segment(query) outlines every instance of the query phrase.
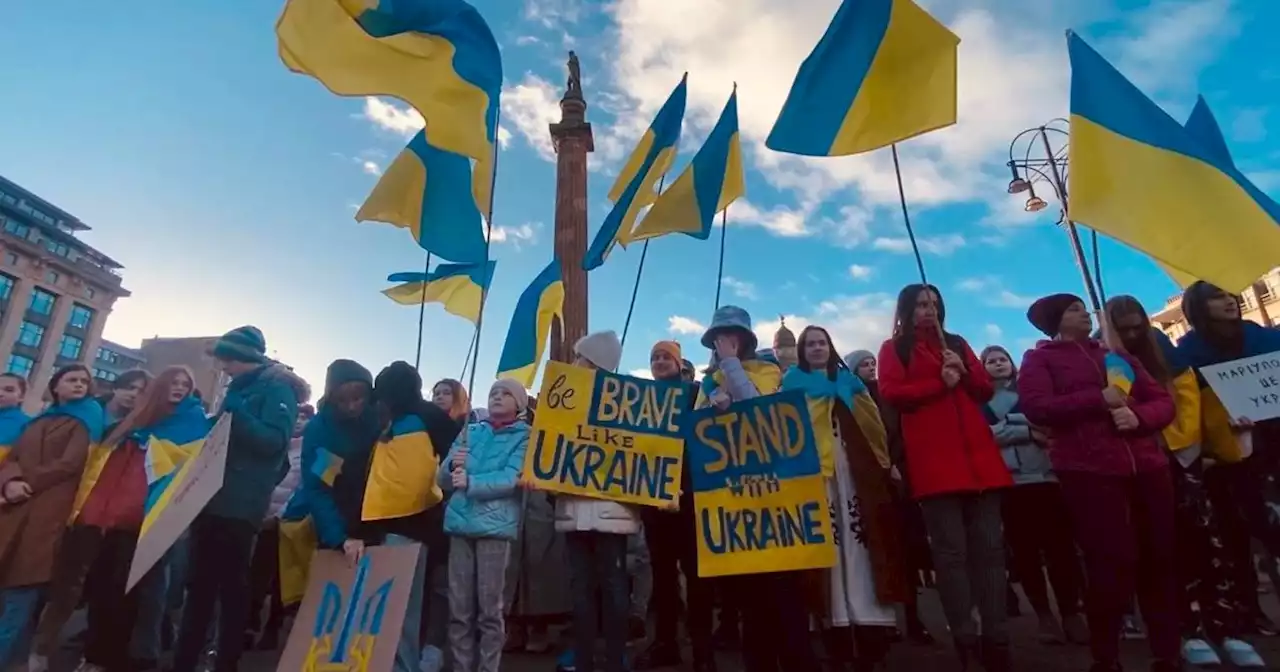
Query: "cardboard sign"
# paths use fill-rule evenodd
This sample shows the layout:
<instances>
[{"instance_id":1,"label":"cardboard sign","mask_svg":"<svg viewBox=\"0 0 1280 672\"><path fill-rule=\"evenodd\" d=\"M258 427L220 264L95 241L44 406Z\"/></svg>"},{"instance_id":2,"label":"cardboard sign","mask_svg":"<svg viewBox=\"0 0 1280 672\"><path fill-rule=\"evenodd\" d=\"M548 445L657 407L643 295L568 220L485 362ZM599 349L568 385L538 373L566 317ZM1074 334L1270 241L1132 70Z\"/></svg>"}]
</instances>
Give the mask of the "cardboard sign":
<instances>
[{"instance_id":1,"label":"cardboard sign","mask_svg":"<svg viewBox=\"0 0 1280 672\"><path fill-rule=\"evenodd\" d=\"M310 581L285 649L277 666L277 672L379 672L392 670L422 546L418 543L400 546L369 547L354 568L340 551L317 550L310 571Z\"/></svg>"},{"instance_id":2,"label":"cardboard sign","mask_svg":"<svg viewBox=\"0 0 1280 672\"><path fill-rule=\"evenodd\" d=\"M797 390L736 403L723 412L709 408L693 412L686 422L690 474L694 492L699 576L708 577L834 567L836 554L826 488L805 395Z\"/></svg>"},{"instance_id":3,"label":"cardboard sign","mask_svg":"<svg viewBox=\"0 0 1280 672\"><path fill-rule=\"evenodd\" d=\"M687 415L689 388L679 383L641 379L551 362L544 375L535 422L523 469L523 479L535 489L627 503L671 508L677 506L683 459L683 440L680 427Z\"/></svg>"},{"instance_id":4,"label":"cardboard sign","mask_svg":"<svg viewBox=\"0 0 1280 672\"><path fill-rule=\"evenodd\" d=\"M173 493L165 498L161 508L149 513L148 518L154 518L139 537L127 580L126 591L131 590L164 555L188 528L195 518L223 486L226 456L230 434L231 416L225 413L215 425L197 452L185 462L167 489Z\"/></svg>"},{"instance_id":5,"label":"cardboard sign","mask_svg":"<svg viewBox=\"0 0 1280 672\"><path fill-rule=\"evenodd\" d=\"M1246 358L1200 368L1200 372L1229 413L1232 418L1247 418L1256 422L1280 417L1280 351Z\"/></svg>"}]
</instances>

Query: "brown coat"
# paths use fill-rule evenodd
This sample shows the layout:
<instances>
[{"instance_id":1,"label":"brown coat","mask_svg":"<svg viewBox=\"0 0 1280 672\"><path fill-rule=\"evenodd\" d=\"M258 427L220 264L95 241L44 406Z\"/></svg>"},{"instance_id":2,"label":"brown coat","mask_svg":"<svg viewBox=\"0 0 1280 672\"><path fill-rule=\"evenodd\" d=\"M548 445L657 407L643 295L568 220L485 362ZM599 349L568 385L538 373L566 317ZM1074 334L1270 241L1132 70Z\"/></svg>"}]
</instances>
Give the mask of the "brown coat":
<instances>
[{"instance_id":1,"label":"brown coat","mask_svg":"<svg viewBox=\"0 0 1280 672\"><path fill-rule=\"evenodd\" d=\"M80 421L65 415L34 419L14 444L12 452L0 465L0 487L14 479L28 482L33 492L31 499L18 504L0 504L0 589L43 584L50 582L58 548L70 515L90 446L90 434Z\"/></svg>"},{"instance_id":2,"label":"brown coat","mask_svg":"<svg viewBox=\"0 0 1280 672\"><path fill-rule=\"evenodd\" d=\"M882 464L882 451L874 448L873 443L885 444L885 430L878 417L873 418L860 408L851 412L841 401L833 405L842 446L846 453L862 512L862 519L878 602L885 604L903 603L908 599L910 589L903 550L902 521L893 496L893 485L887 469ZM830 569L808 572L811 609L820 616L828 615Z\"/></svg>"}]
</instances>

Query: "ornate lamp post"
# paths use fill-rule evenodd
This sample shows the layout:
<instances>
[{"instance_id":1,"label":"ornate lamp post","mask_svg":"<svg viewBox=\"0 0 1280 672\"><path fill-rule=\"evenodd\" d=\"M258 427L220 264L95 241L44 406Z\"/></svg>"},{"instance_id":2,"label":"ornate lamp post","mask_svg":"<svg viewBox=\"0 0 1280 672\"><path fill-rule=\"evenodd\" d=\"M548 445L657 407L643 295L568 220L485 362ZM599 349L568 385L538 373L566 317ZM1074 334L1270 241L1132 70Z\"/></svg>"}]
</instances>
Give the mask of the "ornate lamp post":
<instances>
[{"instance_id":1,"label":"ornate lamp post","mask_svg":"<svg viewBox=\"0 0 1280 672\"><path fill-rule=\"evenodd\" d=\"M1048 185L1061 206L1060 224L1067 230L1077 265L1081 272L1091 305L1095 312L1099 312L1105 298L1102 294L1097 235L1093 232L1092 249L1097 280L1091 275L1076 225L1069 217L1067 186L1066 180L1068 172L1067 143L1069 138L1069 121L1057 117L1043 125L1024 130L1016 135L1010 143L1008 165L1012 178L1006 191L1011 194L1029 194L1024 209L1033 213L1044 210L1049 204L1036 193L1035 183L1040 182Z\"/></svg>"}]
</instances>

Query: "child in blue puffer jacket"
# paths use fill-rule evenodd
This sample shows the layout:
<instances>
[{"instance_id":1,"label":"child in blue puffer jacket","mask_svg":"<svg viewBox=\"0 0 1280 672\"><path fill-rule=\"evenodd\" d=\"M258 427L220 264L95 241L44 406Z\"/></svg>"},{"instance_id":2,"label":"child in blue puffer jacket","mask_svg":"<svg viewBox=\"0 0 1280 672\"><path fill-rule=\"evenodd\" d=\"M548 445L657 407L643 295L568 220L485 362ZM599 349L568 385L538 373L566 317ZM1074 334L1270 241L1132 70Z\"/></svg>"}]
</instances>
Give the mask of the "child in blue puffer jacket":
<instances>
[{"instance_id":1,"label":"child in blue puffer jacket","mask_svg":"<svg viewBox=\"0 0 1280 672\"><path fill-rule=\"evenodd\" d=\"M498 672L505 639L503 600L505 576L511 542L517 538L522 505L517 486L530 431L523 419L529 402L525 387L513 379L500 379L493 384L488 399L489 418L469 426L451 449L436 479L448 497L443 528L451 540L448 565L450 610L449 639L456 672Z\"/></svg>"}]
</instances>

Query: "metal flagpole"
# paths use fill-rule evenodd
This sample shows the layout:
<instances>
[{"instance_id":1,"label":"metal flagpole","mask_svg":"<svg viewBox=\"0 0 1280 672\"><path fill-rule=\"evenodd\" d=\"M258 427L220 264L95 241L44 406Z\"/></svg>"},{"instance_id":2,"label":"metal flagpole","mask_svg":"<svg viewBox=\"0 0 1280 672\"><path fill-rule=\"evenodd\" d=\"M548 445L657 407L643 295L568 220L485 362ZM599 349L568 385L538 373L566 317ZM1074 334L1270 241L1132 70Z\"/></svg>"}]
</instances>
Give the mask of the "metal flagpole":
<instances>
[{"instance_id":1,"label":"metal flagpole","mask_svg":"<svg viewBox=\"0 0 1280 672\"><path fill-rule=\"evenodd\" d=\"M726 244L727 230L727 214L728 206L722 213L722 220L721 224L722 228L720 244L718 270L716 288L715 309L720 308L720 302L722 286Z\"/></svg>"},{"instance_id":2,"label":"metal flagpole","mask_svg":"<svg viewBox=\"0 0 1280 672\"><path fill-rule=\"evenodd\" d=\"M896 143L892 143L891 149L904 223L913 252L922 285L929 286L922 258L910 219L905 195L905 191L900 166ZM942 346L945 350L946 345L945 334L942 324L939 320L936 324Z\"/></svg>"},{"instance_id":3,"label":"metal flagpole","mask_svg":"<svg viewBox=\"0 0 1280 672\"><path fill-rule=\"evenodd\" d=\"M424 276L421 297L417 336L417 345L415 359L415 368L420 371L424 332L425 314L425 307L429 282L429 278ZM429 276L430 270L431 254L428 250L424 265L424 275Z\"/></svg>"},{"instance_id":4,"label":"metal flagpole","mask_svg":"<svg viewBox=\"0 0 1280 672\"><path fill-rule=\"evenodd\" d=\"M643 246L634 284L627 315L620 341L620 345L625 349L625 345L638 294L638 289L643 272L649 246L650 239L646 239ZM660 179L658 188L659 196L664 189L665 181L665 174Z\"/></svg>"}]
</instances>

